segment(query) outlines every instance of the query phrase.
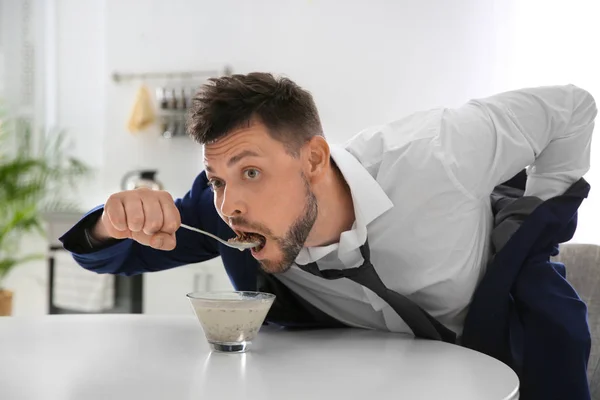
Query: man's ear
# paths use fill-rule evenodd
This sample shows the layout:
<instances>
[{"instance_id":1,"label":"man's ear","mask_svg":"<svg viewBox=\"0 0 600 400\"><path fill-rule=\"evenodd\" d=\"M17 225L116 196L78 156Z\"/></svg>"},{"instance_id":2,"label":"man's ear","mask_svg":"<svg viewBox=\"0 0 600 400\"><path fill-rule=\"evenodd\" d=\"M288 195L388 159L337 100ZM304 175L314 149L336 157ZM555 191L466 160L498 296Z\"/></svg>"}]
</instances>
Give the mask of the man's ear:
<instances>
[{"instance_id":1,"label":"man's ear","mask_svg":"<svg viewBox=\"0 0 600 400\"><path fill-rule=\"evenodd\" d=\"M303 153L305 160L306 169L305 172L309 180L317 179L330 167L330 149L328 144L324 137L320 136L315 136L308 141L304 146Z\"/></svg>"}]
</instances>

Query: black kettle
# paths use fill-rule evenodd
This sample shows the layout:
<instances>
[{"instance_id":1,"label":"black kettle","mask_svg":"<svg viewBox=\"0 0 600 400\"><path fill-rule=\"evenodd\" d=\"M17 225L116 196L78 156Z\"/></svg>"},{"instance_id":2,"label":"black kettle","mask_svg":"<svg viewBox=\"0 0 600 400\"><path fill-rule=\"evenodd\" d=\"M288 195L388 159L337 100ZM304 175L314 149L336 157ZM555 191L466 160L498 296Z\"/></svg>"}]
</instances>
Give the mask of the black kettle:
<instances>
[{"instance_id":1,"label":"black kettle","mask_svg":"<svg viewBox=\"0 0 600 400\"><path fill-rule=\"evenodd\" d=\"M155 178L157 171L153 170L136 170L126 173L122 179L121 186L121 190L133 190L139 188L148 188L154 190L163 190L163 184Z\"/></svg>"}]
</instances>

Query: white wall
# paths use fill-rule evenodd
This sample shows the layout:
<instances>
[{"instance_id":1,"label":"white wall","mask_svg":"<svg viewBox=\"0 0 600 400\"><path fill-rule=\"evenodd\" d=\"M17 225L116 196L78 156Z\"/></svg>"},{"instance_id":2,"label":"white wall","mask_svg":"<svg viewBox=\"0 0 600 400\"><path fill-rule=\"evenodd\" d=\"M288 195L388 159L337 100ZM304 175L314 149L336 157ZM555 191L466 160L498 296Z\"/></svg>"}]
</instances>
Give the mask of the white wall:
<instances>
[{"instance_id":1,"label":"white wall","mask_svg":"<svg viewBox=\"0 0 600 400\"><path fill-rule=\"evenodd\" d=\"M590 91L600 105L600 56L598 44L600 37L600 2L587 0L554 1L534 0L510 0L512 10L503 20L505 37L503 44L507 48L505 61L500 65L503 69L503 89L508 89L531 86L573 83ZM592 187L590 195L580 208L578 228L572 241L600 244L600 119L598 117L592 145L592 156L591 169L585 177Z\"/></svg>"},{"instance_id":2,"label":"white wall","mask_svg":"<svg viewBox=\"0 0 600 400\"><path fill-rule=\"evenodd\" d=\"M160 171L159 177L175 195L183 195L201 167L200 149L186 139L162 140L155 131L134 136L125 131L126 119L139 82L115 84L108 79L112 71L134 72L218 68L230 63L236 73L263 70L286 74L314 93L329 140L341 142L367 126L383 122L419 109L443 105L454 106L470 98L519 87L572 82L585 87L598 97L600 92L600 58L595 50L600 33L598 6L593 1L546 2L542 0L458 0L352 1L346 2L293 0L223 1L153 0L145 2L141 13L139 0L97 0L83 4L75 0L57 0L64 10L60 14L65 21L69 15L73 23L62 26L67 37L75 31L81 34L62 44L61 60L72 68L62 70L70 88L62 87L62 97L75 92L93 97L78 106L89 111L85 118L91 130L76 130L94 142L91 158L101 166L104 174L102 181L86 198L95 197L86 203L91 206L119 188L120 177L131 168L152 167ZM596 221L600 221L600 196L595 189L581 208L581 219L575 241L600 242ZM593 168L586 177L594 187L600 184L595 160L600 160L600 140L594 140ZM91 150L80 143L82 154Z\"/></svg>"},{"instance_id":3,"label":"white wall","mask_svg":"<svg viewBox=\"0 0 600 400\"><path fill-rule=\"evenodd\" d=\"M47 61L53 67L49 70L55 74L48 76L48 82L52 92L48 97L48 102L55 104L53 119L58 127L66 130L74 140L75 154L94 168L95 180L81 187L80 191L82 211L103 202L106 198L106 191L101 183L105 172L105 156L106 126L105 109L108 102L106 95L105 36L105 1L50 0L48 4L53 4L50 19L54 19L54 24L47 27L50 32L55 38L54 48L46 49L56 54L48 54Z\"/></svg>"},{"instance_id":4,"label":"white wall","mask_svg":"<svg viewBox=\"0 0 600 400\"><path fill-rule=\"evenodd\" d=\"M133 136L126 129L126 122L139 82L114 83L110 78L113 72L173 71L222 68L229 63L235 72L268 71L286 74L314 93L329 140L342 142L368 125L381 123L418 109L442 105L456 105L471 97L490 94L497 85L493 68L502 49L497 46L502 19L498 17L498 0L463 0L450 3L439 0L390 2L386 0L341 2L332 0L262 1L130 0L34 0L35 9L45 17L37 21L39 53L36 73L45 73L46 85L36 91L37 99L43 99L42 110L47 124L66 129L75 140L75 153L96 169L96 180L82 187L77 195L83 211L103 202L111 192L118 191L122 175L133 168L156 168L167 189L177 197L185 193L202 167L200 148L186 138L162 140L157 129ZM5 281L6 286L15 290L15 315L46 313L46 270L44 261L18 267ZM24 247L44 251L44 241L27 239ZM152 274L148 287L156 286L156 280L170 280L168 271L160 275ZM148 85L160 85L167 82L153 81ZM151 312L161 312L156 306Z\"/></svg>"},{"instance_id":5,"label":"white wall","mask_svg":"<svg viewBox=\"0 0 600 400\"><path fill-rule=\"evenodd\" d=\"M44 112L43 104L44 94L44 53L43 40L45 0L0 0L0 104L6 107L10 116L29 119L32 123L35 132L41 132ZM12 272L0 285L15 291L14 308L16 313L22 315L44 314L47 308L46 292L47 271L43 257L46 249L45 239L35 235L26 235L17 254L24 255L40 254L42 258L38 261L34 261L23 264L16 268Z\"/></svg>"},{"instance_id":6,"label":"white wall","mask_svg":"<svg viewBox=\"0 0 600 400\"><path fill-rule=\"evenodd\" d=\"M6 18L6 14L5 7L3 1L0 1L0 99L4 99L6 95L5 91L6 81L6 73L5 60L6 44L4 43L6 34L5 33L7 24L5 22Z\"/></svg>"},{"instance_id":7,"label":"white wall","mask_svg":"<svg viewBox=\"0 0 600 400\"><path fill-rule=\"evenodd\" d=\"M131 169L154 168L159 170L159 178L175 196L183 195L202 166L200 147L185 138L164 140L156 129L132 136L126 129L126 122L139 82L112 83L111 72L175 71L220 68L229 63L235 72L268 71L285 74L313 92L329 139L334 142L342 142L366 126L381 123L416 110L443 105L456 106L469 99L516 87L573 81L597 92L598 60L593 58L594 38L600 37L590 12L583 12L584 0L572 0L575 9L569 11L530 0L402 0L355 0L343 2L335 0L222 0L218 1L196 0L48 0L54 7L56 47L47 59L55 62L56 87L47 96L56 99L55 120L76 138L77 154L98 170L97 179L79 192L82 210L93 207L119 188L121 176ZM593 212L600 208L597 200L587 202L582 211L581 238L593 240ZM563 26L566 15L570 20L569 28L559 29L545 16L554 11ZM151 88L166 81L147 81Z\"/></svg>"},{"instance_id":8,"label":"white wall","mask_svg":"<svg viewBox=\"0 0 600 400\"><path fill-rule=\"evenodd\" d=\"M327 134L333 142L343 141L368 125L380 123L418 109L440 105L455 105L472 97L491 93L494 89L495 31L494 1L468 0L450 3L439 1L354 1L342 3L335 1L191 1L179 0L171 1L101 0L58 0L59 122L77 136L78 152L103 172L93 189L81 193L82 205L87 208L105 200L110 193L119 189L120 178L127 171L142 167L159 169L159 177L170 191L178 196L184 194L201 168L200 148L186 139L164 140L154 131L133 135L124 128L139 82L114 83L109 79L112 72L170 71L220 68L229 63L235 72L261 70L284 73L314 93Z\"/></svg>"}]
</instances>

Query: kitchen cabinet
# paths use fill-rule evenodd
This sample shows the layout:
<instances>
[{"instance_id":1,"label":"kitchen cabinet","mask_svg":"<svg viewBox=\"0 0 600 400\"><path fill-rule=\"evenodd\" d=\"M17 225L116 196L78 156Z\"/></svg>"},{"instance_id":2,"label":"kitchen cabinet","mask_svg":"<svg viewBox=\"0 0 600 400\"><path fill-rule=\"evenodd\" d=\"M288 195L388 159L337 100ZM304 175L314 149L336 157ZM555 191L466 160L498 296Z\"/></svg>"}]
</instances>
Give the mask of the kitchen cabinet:
<instances>
[{"instance_id":1,"label":"kitchen cabinet","mask_svg":"<svg viewBox=\"0 0 600 400\"><path fill-rule=\"evenodd\" d=\"M181 315L193 312L186 297L187 293L195 291L220 290L229 290L233 289L220 258L220 257L205 262L187 265L163 271L148 273L143 274L141 286L142 298L142 312L146 314L165 315ZM48 239L51 251L65 252L57 238L61 235L80 219L82 213L52 213L45 216L48 223ZM54 261L57 268L60 262L70 262L70 258L66 261L64 257L56 257ZM123 312L123 310L115 308L106 312ZM134 303L137 299L129 299ZM94 275L93 271L88 274Z\"/></svg>"},{"instance_id":2,"label":"kitchen cabinet","mask_svg":"<svg viewBox=\"0 0 600 400\"><path fill-rule=\"evenodd\" d=\"M187 293L198 291L232 290L233 288L226 273L220 257L208 261L196 264L192 264L163 271L148 273L144 274L143 288L143 310L144 314L167 315L177 315L194 314L186 295Z\"/></svg>"}]
</instances>

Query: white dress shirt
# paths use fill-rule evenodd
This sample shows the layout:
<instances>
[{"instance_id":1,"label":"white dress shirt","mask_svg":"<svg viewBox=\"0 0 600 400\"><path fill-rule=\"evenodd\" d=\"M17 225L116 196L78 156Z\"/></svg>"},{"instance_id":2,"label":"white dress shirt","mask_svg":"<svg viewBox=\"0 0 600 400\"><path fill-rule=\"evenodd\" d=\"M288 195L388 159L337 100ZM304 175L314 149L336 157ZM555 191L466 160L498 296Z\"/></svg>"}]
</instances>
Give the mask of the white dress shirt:
<instances>
[{"instance_id":1,"label":"white dress shirt","mask_svg":"<svg viewBox=\"0 0 600 400\"><path fill-rule=\"evenodd\" d=\"M472 295L485 270L490 254L490 234L493 224L489 195L495 187L528 166L527 194L545 199L561 194L589 170L591 137L597 112L594 100L589 93L574 85L525 89L503 93L485 99L473 100L458 109L435 109L416 113L385 125L360 132L344 146L331 146L331 155L351 189L356 219L352 229L341 234L339 243L321 247L303 248L296 260L299 265L317 261L320 269L357 267L363 263L359 248L368 236L373 265L387 287L410 298L448 327L460 335ZM410 329L391 307L371 291L348 279L326 280L303 271L294 264L290 270L277 276L282 282L310 303L330 315L352 326L410 333Z\"/></svg>"}]
</instances>

